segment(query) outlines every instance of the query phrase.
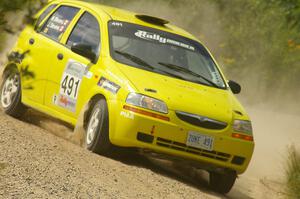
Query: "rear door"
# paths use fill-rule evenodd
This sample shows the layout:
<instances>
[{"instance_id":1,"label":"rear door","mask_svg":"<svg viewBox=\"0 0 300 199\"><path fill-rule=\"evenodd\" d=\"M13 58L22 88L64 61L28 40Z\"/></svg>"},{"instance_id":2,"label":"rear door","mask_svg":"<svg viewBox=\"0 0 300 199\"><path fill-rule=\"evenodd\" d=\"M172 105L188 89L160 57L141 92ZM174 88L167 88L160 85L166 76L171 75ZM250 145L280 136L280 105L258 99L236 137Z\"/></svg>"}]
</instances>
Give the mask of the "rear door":
<instances>
[{"instance_id":1,"label":"rear door","mask_svg":"<svg viewBox=\"0 0 300 199\"><path fill-rule=\"evenodd\" d=\"M98 57L100 49L100 26L97 18L90 12L82 10L77 20L70 28L67 32L63 43L65 47L60 49L56 52L60 59L56 59L55 63L52 63L47 81L45 97L45 105L68 116L75 118L79 115L80 109L78 105L84 94L83 92L87 89L88 82L91 78L91 75L88 70L90 68L94 65L88 58L72 52L71 47L75 44L79 44L89 46L92 52Z\"/></svg>"},{"instance_id":2,"label":"rear door","mask_svg":"<svg viewBox=\"0 0 300 199\"><path fill-rule=\"evenodd\" d=\"M22 47L25 53L25 58L21 66L22 82L22 92L23 98L37 103L42 104L44 99L44 92L46 81L47 71L48 69L42 66L40 62L41 58L41 53L43 48L43 43L45 43L43 36L38 33L37 29L51 12L53 12L57 6L57 4L52 4L45 7L40 13L36 23L36 28L31 26L27 26L20 36L19 40L19 44L23 45Z\"/></svg>"},{"instance_id":3,"label":"rear door","mask_svg":"<svg viewBox=\"0 0 300 199\"><path fill-rule=\"evenodd\" d=\"M46 85L46 81L50 70L52 70L51 66L56 62L57 56L56 51L63 46L60 43L61 38L73 19L79 11L81 9L77 8L68 6L61 6L53 5L48 7L38 20L36 27L34 31L28 33L28 58L29 56L28 62L23 65L21 70L22 76L22 80L23 94L25 98L32 102L39 104L44 104L45 91ZM50 14L47 20L43 18ZM43 24L42 22L46 20Z\"/></svg>"}]
</instances>

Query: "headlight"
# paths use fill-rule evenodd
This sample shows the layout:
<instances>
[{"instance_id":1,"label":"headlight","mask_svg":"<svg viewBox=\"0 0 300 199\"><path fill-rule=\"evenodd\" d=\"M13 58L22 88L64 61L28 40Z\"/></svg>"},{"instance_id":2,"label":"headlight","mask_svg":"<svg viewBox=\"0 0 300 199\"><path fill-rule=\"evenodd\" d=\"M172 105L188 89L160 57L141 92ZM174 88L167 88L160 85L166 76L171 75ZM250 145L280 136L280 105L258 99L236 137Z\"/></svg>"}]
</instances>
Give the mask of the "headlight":
<instances>
[{"instance_id":1,"label":"headlight","mask_svg":"<svg viewBox=\"0 0 300 199\"><path fill-rule=\"evenodd\" d=\"M250 135L252 135L252 126L250 121L240 120L234 120L233 129L234 131L244 133Z\"/></svg>"},{"instance_id":2,"label":"headlight","mask_svg":"<svg viewBox=\"0 0 300 199\"><path fill-rule=\"evenodd\" d=\"M162 101L143 95L135 93L130 93L127 98L126 101L126 103L136 106L155 111L166 114L168 113L168 109L166 104Z\"/></svg>"}]
</instances>

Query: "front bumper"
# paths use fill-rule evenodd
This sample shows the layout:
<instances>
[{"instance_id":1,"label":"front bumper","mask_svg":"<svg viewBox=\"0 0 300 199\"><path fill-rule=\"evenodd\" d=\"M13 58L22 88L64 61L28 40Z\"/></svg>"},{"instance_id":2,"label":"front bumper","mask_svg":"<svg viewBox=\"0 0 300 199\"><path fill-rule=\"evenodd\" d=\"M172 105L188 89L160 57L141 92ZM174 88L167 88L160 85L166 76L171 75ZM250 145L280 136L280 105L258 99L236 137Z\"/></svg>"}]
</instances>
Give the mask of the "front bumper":
<instances>
[{"instance_id":1,"label":"front bumper","mask_svg":"<svg viewBox=\"0 0 300 199\"><path fill-rule=\"evenodd\" d=\"M254 148L254 142L238 139L231 137L231 125L228 125L224 130L210 130L191 125L179 119L171 109L167 116L170 118L170 121L163 120L126 110L122 107L126 104L119 101L108 101L109 108L110 141L115 145L125 147L135 147L149 150L167 155L185 159L188 161L199 162L199 165L206 165L206 168L210 166L213 168L223 168L235 170L239 174L245 172L251 159ZM213 151L209 151L190 147L186 145L187 136L189 131L194 131L214 137L214 144Z\"/></svg>"}]
</instances>

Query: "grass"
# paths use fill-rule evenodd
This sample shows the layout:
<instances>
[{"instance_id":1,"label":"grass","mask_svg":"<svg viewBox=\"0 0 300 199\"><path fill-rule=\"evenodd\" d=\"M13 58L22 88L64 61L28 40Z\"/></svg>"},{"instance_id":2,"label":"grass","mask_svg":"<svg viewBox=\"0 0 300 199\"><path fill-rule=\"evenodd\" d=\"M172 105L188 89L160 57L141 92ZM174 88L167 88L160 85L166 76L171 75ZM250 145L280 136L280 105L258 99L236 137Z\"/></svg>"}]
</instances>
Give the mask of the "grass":
<instances>
[{"instance_id":1,"label":"grass","mask_svg":"<svg viewBox=\"0 0 300 199\"><path fill-rule=\"evenodd\" d=\"M288 150L287 164L286 167L286 173L287 187L290 198L295 198L299 199L300 197L300 155L299 151L297 151L295 146L291 146Z\"/></svg>"},{"instance_id":2,"label":"grass","mask_svg":"<svg viewBox=\"0 0 300 199\"><path fill-rule=\"evenodd\" d=\"M0 28L0 52L1 54L4 47L3 45L5 38L4 40L5 35L1 30Z\"/></svg>"}]
</instances>

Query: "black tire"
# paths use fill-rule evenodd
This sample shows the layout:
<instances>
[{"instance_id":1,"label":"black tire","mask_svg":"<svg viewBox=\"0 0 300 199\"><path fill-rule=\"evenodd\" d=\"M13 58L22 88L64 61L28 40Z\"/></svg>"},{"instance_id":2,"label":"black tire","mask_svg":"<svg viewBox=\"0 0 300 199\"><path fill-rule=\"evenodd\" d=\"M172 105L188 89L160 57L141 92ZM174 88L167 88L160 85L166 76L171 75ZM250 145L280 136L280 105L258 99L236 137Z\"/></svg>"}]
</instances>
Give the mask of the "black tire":
<instances>
[{"instance_id":1,"label":"black tire","mask_svg":"<svg viewBox=\"0 0 300 199\"><path fill-rule=\"evenodd\" d=\"M212 190L222 194L227 194L232 188L235 182L237 177L236 172L232 171L227 171L229 172L223 173L210 172L209 179L209 184Z\"/></svg>"},{"instance_id":2,"label":"black tire","mask_svg":"<svg viewBox=\"0 0 300 199\"><path fill-rule=\"evenodd\" d=\"M109 138L109 126L108 109L106 101L104 98L95 100L91 107L91 111L88 117L89 117L87 125L86 132L85 141L87 149L95 153L103 155L108 154L112 151L113 146L110 141ZM98 124L96 125L95 130L93 136L89 137L87 136L90 136L89 132L92 128L91 124L92 125L95 124L93 118L94 120L95 114L99 120ZM97 114L97 111L101 111L99 112Z\"/></svg>"},{"instance_id":3,"label":"black tire","mask_svg":"<svg viewBox=\"0 0 300 199\"><path fill-rule=\"evenodd\" d=\"M13 117L18 118L22 117L26 111L27 110L26 106L23 105L21 101L21 81L19 73L18 74L17 70L9 70L4 73L3 78L1 83L0 92L0 104L5 113ZM12 78L15 84L14 84L17 88L15 93L12 95L11 99L11 103L4 105L6 103L2 101L5 101L4 97L5 91L4 89L7 89L6 84L8 80L9 82ZM18 83L16 81L17 79Z\"/></svg>"}]
</instances>

